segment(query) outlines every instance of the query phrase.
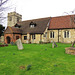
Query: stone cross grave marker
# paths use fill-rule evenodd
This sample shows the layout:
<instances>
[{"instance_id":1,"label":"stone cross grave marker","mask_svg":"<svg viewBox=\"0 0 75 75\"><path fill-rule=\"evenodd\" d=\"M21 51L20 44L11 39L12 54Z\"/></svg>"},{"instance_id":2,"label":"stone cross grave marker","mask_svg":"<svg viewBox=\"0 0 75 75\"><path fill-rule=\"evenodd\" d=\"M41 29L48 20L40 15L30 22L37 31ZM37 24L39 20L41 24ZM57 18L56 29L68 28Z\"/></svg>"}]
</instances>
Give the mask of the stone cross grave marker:
<instances>
[{"instance_id":1,"label":"stone cross grave marker","mask_svg":"<svg viewBox=\"0 0 75 75\"><path fill-rule=\"evenodd\" d=\"M23 45L22 44L21 39L18 39L16 42L18 49L18 50L22 50L23 49Z\"/></svg>"},{"instance_id":2,"label":"stone cross grave marker","mask_svg":"<svg viewBox=\"0 0 75 75\"><path fill-rule=\"evenodd\" d=\"M72 43L71 47L74 47L75 41L73 42Z\"/></svg>"}]
</instances>

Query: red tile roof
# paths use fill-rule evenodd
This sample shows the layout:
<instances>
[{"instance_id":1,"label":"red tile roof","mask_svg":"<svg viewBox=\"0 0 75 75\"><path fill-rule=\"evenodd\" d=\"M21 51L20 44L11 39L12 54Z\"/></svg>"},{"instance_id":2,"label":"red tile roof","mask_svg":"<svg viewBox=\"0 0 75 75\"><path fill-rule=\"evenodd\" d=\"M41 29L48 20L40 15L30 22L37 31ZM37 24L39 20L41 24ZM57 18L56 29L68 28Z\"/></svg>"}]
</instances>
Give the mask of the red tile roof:
<instances>
[{"instance_id":1,"label":"red tile roof","mask_svg":"<svg viewBox=\"0 0 75 75\"><path fill-rule=\"evenodd\" d=\"M74 19L75 15L69 15L65 16L61 16L57 17L52 17L50 21L49 29L57 29L70 28L75 28L75 26Z\"/></svg>"},{"instance_id":2,"label":"red tile roof","mask_svg":"<svg viewBox=\"0 0 75 75\"><path fill-rule=\"evenodd\" d=\"M22 33L22 30L20 28L12 27L11 28L14 34L15 33Z\"/></svg>"},{"instance_id":3,"label":"red tile roof","mask_svg":"<svg viewBox=\"0 0 75 75\"><path fill-rule=\"evenodd\" d=\"M20 33L21 35L22 31L20 28L10 27L8 26L4 33Z\"/></svg>"}]
</instances>

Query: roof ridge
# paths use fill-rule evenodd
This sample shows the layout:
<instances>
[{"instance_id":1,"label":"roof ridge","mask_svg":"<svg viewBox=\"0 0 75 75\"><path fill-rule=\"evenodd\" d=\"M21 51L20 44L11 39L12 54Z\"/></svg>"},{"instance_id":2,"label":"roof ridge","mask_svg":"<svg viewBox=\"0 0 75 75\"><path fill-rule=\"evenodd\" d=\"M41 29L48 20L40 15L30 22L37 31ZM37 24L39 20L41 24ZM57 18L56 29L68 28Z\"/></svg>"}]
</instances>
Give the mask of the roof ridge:
<instances>
[{"instance_id":1,"label":"roof ridge","mask_svg":"<svg viewBox=\"0 0 75 75\"><path fill-rule=\"evenodd\" d=\"M41 20L43 19L52 18L50 17L46 17L44 18L40 18L34 19L26 20L18 22L19 23L29 21Z\"/></svg>"},{"instance_id":2,"label":"roof ridge","mask_svg":"<svg viewBox=\"0 0 75 75\"><path fill-rule=\"evenodd\" d=\"M50 17L52 18L56 18L63 17L74 16L75 14L71 14L73 15L64 15L60 16Z\"/></svg>"}]
</instances>

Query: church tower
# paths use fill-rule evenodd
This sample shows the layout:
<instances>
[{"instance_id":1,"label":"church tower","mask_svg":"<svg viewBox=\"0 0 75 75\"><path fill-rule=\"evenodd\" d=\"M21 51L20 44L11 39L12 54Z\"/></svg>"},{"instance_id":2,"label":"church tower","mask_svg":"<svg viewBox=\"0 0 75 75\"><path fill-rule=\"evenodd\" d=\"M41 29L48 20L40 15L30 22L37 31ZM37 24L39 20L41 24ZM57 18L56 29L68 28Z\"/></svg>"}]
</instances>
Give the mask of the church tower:
<instances>
[{"instance_id":1,"label":"church tower","mask_svg":"<svg viewBox=\"0 0 75 75\"><path fill-rule=\"evenodd\" d=\"M13 27L11 26L13 26L18 22L22 21L22 15L19 14L15 12L10 12L12 13L8 13L8 15L7 26Z\"/></svg>"}]
</instances>

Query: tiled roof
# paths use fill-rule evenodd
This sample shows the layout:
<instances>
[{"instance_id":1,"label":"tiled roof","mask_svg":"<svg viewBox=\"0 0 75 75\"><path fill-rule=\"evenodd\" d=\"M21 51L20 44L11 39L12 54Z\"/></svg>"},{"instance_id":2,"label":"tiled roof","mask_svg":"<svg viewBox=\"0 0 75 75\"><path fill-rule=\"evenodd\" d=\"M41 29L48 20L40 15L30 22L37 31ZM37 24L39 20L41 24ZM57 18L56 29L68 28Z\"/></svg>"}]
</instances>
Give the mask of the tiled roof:
<instances>
[{"instance_id":1,"label":"tiled roof","mask_svg":"<svg viewBox=\"0 0 75 75\"><path fill-rule=\"evenodd\" d=\"M15 33L22 33L22 30L20 28L12 27L11 28L14 34Z\"/></svg>"},{"instance_id":2,"label":"tiled roof","mask_svg":"<svg viewBox=\"0 0 75 75\"><path fill-rule=\"evenodd\" d=\"M50 19L50 17L46 18L36 19L33 20L23 21L17 24L21 25L21 28L23 32L21 33L23 34L32 33L30 34L38 33L42 34L45 30ZM36 25L36 27L32 28L29 26L31 22L35 23Z\"/></svg>"},{"instance_id":3,"label":"tiled roof","mask_svg":"<svg viewBox=\"0 0 75 75\"><path fill-rule=\"evenodd\" d=\"M4 33L20 33L21 35L22 31L20 28L10 27L8 26Z\"/></svg>"},{"instance_id":4,"label":"tiled roof","mask_svg":"<svg viewBox=\"0 0 75 75\"><path fill-rule=\"evenodd\" d=\"M74 17L75 15L68 15L66 16L62 16L56 17L52 17L50 21L49 29L57 29L70 28L75 28Z\"/></svg>"},{"instance_id":5,"label":"tiled roof","mask_svg":"<svg viewBox=\"0 0 75 75\"><path fill-rule=\"evenodd\" d=\"M17 27L9 27L6 29L5 33L20 33L20 34L27 34L27 33L34 34L34 33L37 33L37 34L40 33L41 34L44 33L44 32L47 26L47 25L50 27L48 29L64 29L65 28L66 29L66 28L75 28L75 15L59 16L59 17L48 17L48 18L41 18L41 19L27 20L27 21L21 21L21 22L17 23L19 26L22 26L20 28L17 28ZM33 28L30 27L30 24L35 24L37 26ZM48 24L49 24L49 25Z\"/></svg>"}]
</instances>

